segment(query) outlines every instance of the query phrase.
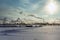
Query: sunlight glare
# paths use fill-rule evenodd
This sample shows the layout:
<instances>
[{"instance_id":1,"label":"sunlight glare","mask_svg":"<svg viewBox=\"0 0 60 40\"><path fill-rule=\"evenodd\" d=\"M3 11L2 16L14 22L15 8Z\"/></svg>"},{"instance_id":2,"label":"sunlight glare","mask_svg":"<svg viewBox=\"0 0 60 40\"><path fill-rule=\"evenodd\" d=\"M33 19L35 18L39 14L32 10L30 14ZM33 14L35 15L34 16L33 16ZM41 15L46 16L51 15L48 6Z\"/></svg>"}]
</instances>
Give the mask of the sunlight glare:
<instances>
[{"instance_id":1,"label":"sunlight glare","mask_svg":"<svg viewBox=\"0 0 60 40\"><path fill-rule=\"evenodd\" d=\"M57 4L52 1L50 1L50 3L49 1L45 7L46 12L49 14L55 14L55 13L57 10Z\"/></svg>"}]
</instances>

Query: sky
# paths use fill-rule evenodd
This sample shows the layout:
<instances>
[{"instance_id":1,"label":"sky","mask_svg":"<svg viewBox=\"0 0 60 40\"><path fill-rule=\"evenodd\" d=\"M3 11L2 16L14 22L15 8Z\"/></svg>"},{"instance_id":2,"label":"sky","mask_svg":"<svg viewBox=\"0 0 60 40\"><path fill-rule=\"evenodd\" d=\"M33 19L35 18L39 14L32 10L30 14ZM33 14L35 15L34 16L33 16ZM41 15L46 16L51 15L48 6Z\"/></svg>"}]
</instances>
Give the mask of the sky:
<instances>
[{"instance_id":1,"label":"sky","mask_svg":"<svg viewBox=\"0 0 60 40\"><path fill-rule=\"evenodd\" d=\"M14 19L21 18L23 21L23 19L27 19L30 20L28 19L32 20L36 20L34 21L39 20L40 20L38 17L42 18L46 20L50 19L48 20L53 19L60 19L60 0L0 0L0 19L4 19L2 18L7 17L9 19ZM21 14L21 12L22 12L22 13ZM31 15L32 15L32 16L31 17ZM35 18L35 16L36 16L36 17Z\"/></svg>"}]
</instances>

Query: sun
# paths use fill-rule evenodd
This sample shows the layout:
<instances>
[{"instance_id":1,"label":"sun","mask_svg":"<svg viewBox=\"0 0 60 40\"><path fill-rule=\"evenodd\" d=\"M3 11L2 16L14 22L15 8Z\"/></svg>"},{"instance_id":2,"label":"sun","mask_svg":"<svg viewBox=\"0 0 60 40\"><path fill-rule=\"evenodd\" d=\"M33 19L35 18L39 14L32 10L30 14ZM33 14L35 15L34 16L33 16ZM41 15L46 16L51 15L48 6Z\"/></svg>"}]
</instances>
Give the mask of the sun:
<instances>
[{"instance_id":1,"label":"sun","mask_svg":"<svg viewBox=\"0 0 60 40\"><path fill-rule=\"evenodd\" d=\"M56 8L55 4L51 3L50 2L47 6L47 10L51 13L54 13L56 9Z\"/></svg>"},{"instance_id":2,"label":"sun","mask_svg":"<svg viewBox=\"0 0 60 40\"><path fill-rule=\"evenodd\" d=\"M45 7L45 9L46 13L51 14L55 14L55 13L57 10L57 4L52 1L50 1L50 3L49 1Z\"/></svg>"}]
</instances>

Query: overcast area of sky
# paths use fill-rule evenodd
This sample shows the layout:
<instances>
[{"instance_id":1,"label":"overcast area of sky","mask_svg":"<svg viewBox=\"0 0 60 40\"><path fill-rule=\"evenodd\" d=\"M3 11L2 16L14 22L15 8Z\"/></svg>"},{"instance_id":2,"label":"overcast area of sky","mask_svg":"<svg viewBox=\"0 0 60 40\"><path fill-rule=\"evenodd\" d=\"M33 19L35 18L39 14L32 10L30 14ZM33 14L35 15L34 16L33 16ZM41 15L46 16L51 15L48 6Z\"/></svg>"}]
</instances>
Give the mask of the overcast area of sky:
<instances>
[{"instance_id":1,"label":"overcast area of sky","mask_svg":"<svg viewBox=\"0 0 60 40\"><path fill-rule=\"evenodd\" d=\"M6 17L10 19L15 19L19 17L19 18L24 19L22 18L31 19L33 18L35 20L38 18L34 18L27 15L35 15L35 16L44 18L45 20L50 18L54 19L52 18L59 18L60 20L60 0L53 0L57 2L59 9L58 7L58 12L53 15L47 14L46 13L44 10L44 8L46 4L48 1L49 0L0 0L0 19L1 19L5 17ZM20 14L21 10L23 12L24 13Z\"/></svg>"}]
</instances>

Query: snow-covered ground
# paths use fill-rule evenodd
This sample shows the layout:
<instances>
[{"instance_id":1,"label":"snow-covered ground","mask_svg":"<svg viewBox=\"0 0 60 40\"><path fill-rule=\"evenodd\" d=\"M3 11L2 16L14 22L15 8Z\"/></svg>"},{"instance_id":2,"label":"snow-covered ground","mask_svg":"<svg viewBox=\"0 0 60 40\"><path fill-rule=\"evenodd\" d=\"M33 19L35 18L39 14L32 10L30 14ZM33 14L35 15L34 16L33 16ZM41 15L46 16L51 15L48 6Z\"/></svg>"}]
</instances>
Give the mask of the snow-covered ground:
<instances>
[{"instance_id":1,"label":"snow-covered ground","mask_svg":"<svg viewBox=\"0 0 60 40\"><path fill-rule=\"evenodd\" d=\"M11 28L0 28L0 40L60 40L60 26L44 26L42 27L30 28L15 28L17 27L13 28L15 27Z\"/></svg>"}]
</instances>

